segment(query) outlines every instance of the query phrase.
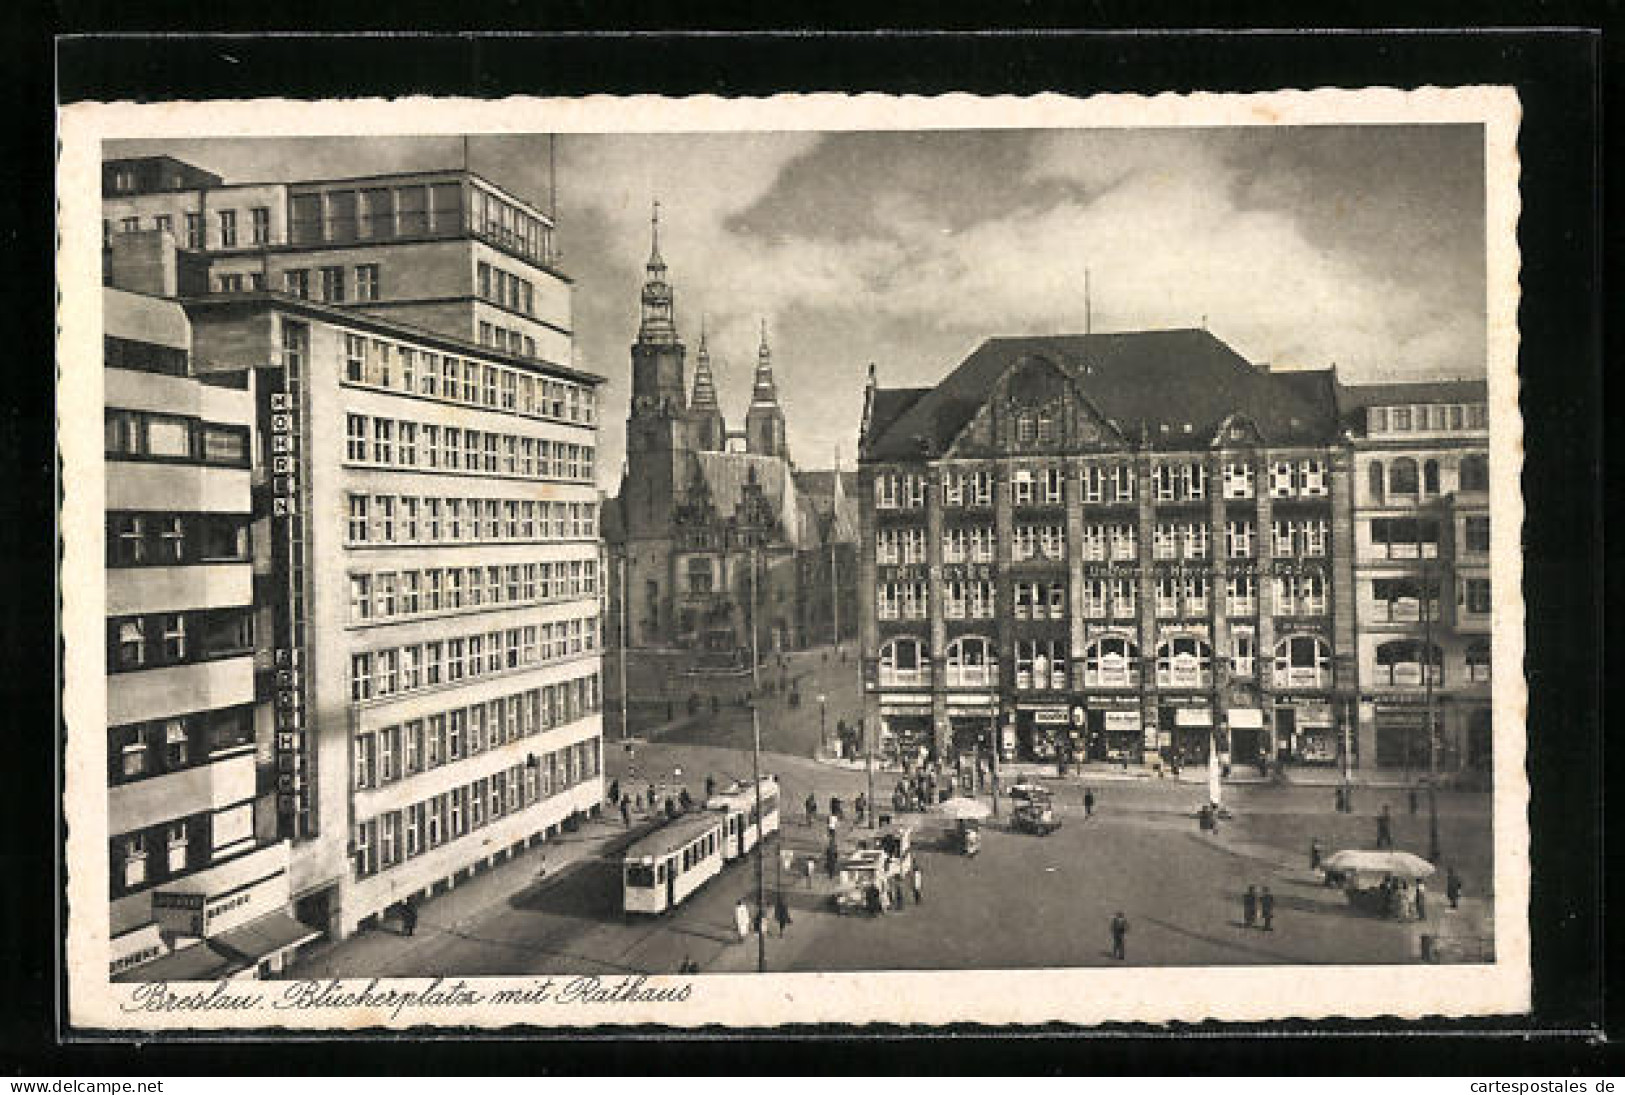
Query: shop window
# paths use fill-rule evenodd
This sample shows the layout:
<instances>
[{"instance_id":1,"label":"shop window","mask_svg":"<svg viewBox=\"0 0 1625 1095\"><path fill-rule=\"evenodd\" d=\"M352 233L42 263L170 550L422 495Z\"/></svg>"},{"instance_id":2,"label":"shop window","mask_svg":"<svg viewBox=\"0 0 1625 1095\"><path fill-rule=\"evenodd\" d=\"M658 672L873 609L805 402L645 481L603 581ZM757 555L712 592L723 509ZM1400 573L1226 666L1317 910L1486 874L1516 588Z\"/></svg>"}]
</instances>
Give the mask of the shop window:
<instances>
[{"instance_id":1,"label":"shop window","mask_svg":"<svg viewBox=\"0 0 1625 1095\"><path fill-rule=\"evenodd\" d=\"M1380 644L1375 650L1376 683L1395 686L1420 686L1423 682L1423 643L1411 640L1397 640ZM1443 662L1441 649L1435 644L1428 659L1430 677L1435 687L1443 684Z\"/></svg>"},{"instance_id":2,"label":"shop window","mask_svg":"<svg viewBox=\"0 0 1625 1095\"><path fill-rule=\"evenodd\" d=\"M884 686L929 684L930 672L925 645L918 639L907 637L898 637L881 646L879 657L879 683Z\"/></svg>"},{"instance_id":3,"label":"shop window","mask_svg":"<svg viewBox=\"0 0 1625 1095\"><path fill-rule=\"evenodd\" d=\"M946 647L945 662L945 683L951 687L993 687L997 682L997 664L993 651L993 645L988 639L977 636L964 636L953 641Z\"/></svg>"},{"instance_id":4,"label":"shop window","mask_svg":"<svg viewBox=\"0 0 1625 1095\"><path fill-rule=\"evenodd\" d=\"M1138 687L1140 679L1139 648L1130 639L1120 636L1106 636L1086 647L1084 662L1084 686L1089 687L1120 688Z\"/></svg>"},{"instance_id":5,"label":"shop window","mask_svg":"<svg viewBox=\"0 0 1625 1095\"><path fill-rule=\"evenodd\" d=\"M1321 637L1310 635L1290 636L1277 644L1274 654L1274 685L1278 688L1325 688L1331 685L1331 660L1329 647Z\"/></svg>"},{"instance_id":6,"label":"shop window","mask_svg":"<svg viewBox=\"0 0 1625 1095\"><path fill-rule=\"evenodd\" d=\"M1195 636L1177 636L1164 642L1157 648L1156 661L1157 683L1159 687L1187 688L1210 686L1212 674L1212 649L1207 643Z\"/></svg>"}]
</instances>

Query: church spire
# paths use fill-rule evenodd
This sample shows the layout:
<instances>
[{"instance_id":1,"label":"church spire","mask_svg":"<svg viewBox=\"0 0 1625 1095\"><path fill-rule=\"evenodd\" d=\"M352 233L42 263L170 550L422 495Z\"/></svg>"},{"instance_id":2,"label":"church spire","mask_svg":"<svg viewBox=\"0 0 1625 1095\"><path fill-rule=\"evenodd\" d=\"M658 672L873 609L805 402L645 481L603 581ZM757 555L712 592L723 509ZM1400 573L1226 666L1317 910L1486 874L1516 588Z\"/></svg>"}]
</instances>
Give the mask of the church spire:
<instances>
[{"instance_id":1,"label":"church spire","mask_svg":"<svg viewBox=\"0 0 1625 1095\"><path fill-rule=\"evenodd\" d=\"M752 404L777 404L776 386L772 369L771 351L768 343L765 317L761 322L761 337L755 374Z\"/></svg>"},{"instance_id":2,"label":"church spire","mask_svg":"<svg viewBox=\"0 0 1625 1095\"><path fill-rule=\"evenodd\" d=\"M706 337L706 322L703 313L696 362L692 397L689 404L692 409L719 407L710 361Z\"/></svg>"},{"instance_id":3,"label":"church spire","mask_svg":"<svg viewBox=\"0 0 1625 1095\"><path fill-rule=\"evenodd\" d=\"M677 341L672 290L666 278L667 268L659 250L659 200L654 200L651 214L651 251L646 267L646 279L641 293L642 313L638 339L645 343L673 343Z\"/></svg>"}]
</instances>

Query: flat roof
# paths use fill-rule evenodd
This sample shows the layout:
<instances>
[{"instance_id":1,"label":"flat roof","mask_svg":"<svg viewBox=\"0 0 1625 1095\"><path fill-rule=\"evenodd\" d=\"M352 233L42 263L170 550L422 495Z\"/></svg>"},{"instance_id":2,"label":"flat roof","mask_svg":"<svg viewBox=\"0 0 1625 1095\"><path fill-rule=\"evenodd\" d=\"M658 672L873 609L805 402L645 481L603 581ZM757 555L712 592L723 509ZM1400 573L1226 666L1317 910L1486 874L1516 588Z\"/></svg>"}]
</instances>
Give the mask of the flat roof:
<instances>
[{"instance_id":1,"label":"flat roof","mask_svg":"<svg viewBox=\"0 0 1625 1095\"><path fill-rule=\"evenodd\" d=\"M570 366L539 359L509 354L435 330L270 290L179 298L179 302L190 314L194 309L213 311L245 310L255 307L271 307L307 315L331 322L381 333L389 333L453 351L460 355L525 367L537 372L596 385L606 383L606 377Z\"/></svg>"},{"instance_id":2,"label":"flat roof","mask_svg":"<svg viewBox=\"0 0 1625 1095\"><path fill-rule=\"evenodd\" d=\"M720 828L722 820L713 813L680 815L657 830L637 840L625 850L625 860L630 861L646 857L661 858L679 850L706 833Z\"/></svg>"}]
</instances>

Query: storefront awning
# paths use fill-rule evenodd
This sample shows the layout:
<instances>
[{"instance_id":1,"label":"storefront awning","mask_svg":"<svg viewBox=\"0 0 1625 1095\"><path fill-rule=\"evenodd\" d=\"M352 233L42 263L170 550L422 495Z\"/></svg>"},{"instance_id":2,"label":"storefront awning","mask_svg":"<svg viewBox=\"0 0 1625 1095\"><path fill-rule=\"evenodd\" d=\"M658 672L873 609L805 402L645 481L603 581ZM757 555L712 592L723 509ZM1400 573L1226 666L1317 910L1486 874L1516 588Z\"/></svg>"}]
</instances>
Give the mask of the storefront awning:
<instances>
[{"instance_id":1,"label":"storefront awning","mask_svg":"<svg viewBox=\"0 0 1625 1095\"><path fill-rule=\"evenodd\" d=\"M1263 729L1262 710L1255 708L1229 708L1227 715L1229 726L1233 729Z\"/></svg>"},{"instance_id":2,"label":"storefront awning","mask_svg":"<svg viewBox=\"0 0 1625 1095\"><path fill-rule=\"evenodd\" d=\"M254 964L319 937L321 933L282 911L276 911L262 916L210 939L208 943L223 954L238 956Z\"/></svg>"},{"instance_id":3,"label":"storefront awning","mask_svg":"<svg viewBox=\"0 0 1625 1095\"><path fill-rule=\"evenodd\" d=\"M231 959L215 951L205 942L198 942L164 956L123 971L112 979L116 982L173 982L221 980L246 967L247 963Z\"/></svg>"}]
</instances>

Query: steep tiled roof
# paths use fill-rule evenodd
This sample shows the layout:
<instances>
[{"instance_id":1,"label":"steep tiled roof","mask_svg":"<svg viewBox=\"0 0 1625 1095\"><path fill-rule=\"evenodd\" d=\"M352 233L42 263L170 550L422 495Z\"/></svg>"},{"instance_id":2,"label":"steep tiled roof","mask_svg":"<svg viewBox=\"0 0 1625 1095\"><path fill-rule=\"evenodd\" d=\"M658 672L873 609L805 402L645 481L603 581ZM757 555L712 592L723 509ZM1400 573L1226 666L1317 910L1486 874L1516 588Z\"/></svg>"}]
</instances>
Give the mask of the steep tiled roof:
<instances>
[{"instance_id":1,"label":"steep tiled roof","mask_svg":"<svg viewBox=\"0 0 1625 1095\"><path fill-rule=\"evenodd\" d=\"M868 438L877 438L882 436L892 424L918 401L933 390L929 388L911 388L883 389L877 388L872 391L872 401L869 409Z\"/></svg>"},{"instance_id":2,"label":"steep tiled roof","mask_svg":"<svg viewBox=\"0 0 1625 1095\"><path fill-rule=\"evenodd\" d=\"M689 454L695 470L704 482L719 515L725 518L734 515L754 469L756 480L777 516L781 535L791 546L800 546L803 538L796 487L787 462L780 458L755 454L697 451Z\"/></svg>"},{"instance_id":3,"label":"steep tiled roof","mask_svg":"<svg viewBox=\"0 0 1625 1095\"><path fill-rule=\"evenodd\" d=\"M1329 373L1274 374L1258 369L1204 329L1182 329L1083 335L996 337L986 341L937 386L922 393L875 391L873 407L896 413L871 413L866 455L870 460L919 458L926 447L938 454L960 433L989 397L998 379L1021 358L1031 356L1048 359L1070 375L1091 403L1133 440L1147 430L1154 445L1176 448L1206 447L1219 423L1238 412L1253 421L1270 444L1315 443L1329 439L1335 431L1337 414Z\"/></svg>"},{"instance_id":4,"label":"steep tiled roof","mask_svg":"<svg viewBox=\"0 0 1625 1095\"><path fill-rule=\"evenodd\" d=\"M1337 394L1340 409L1345 412L1373 406L1419 404L1484 402L1487 398L1487 379L1463 379L1457 380L1414 382L1393 382L1369 384L1339 384Z\"/></svg>"}]
</instances>

